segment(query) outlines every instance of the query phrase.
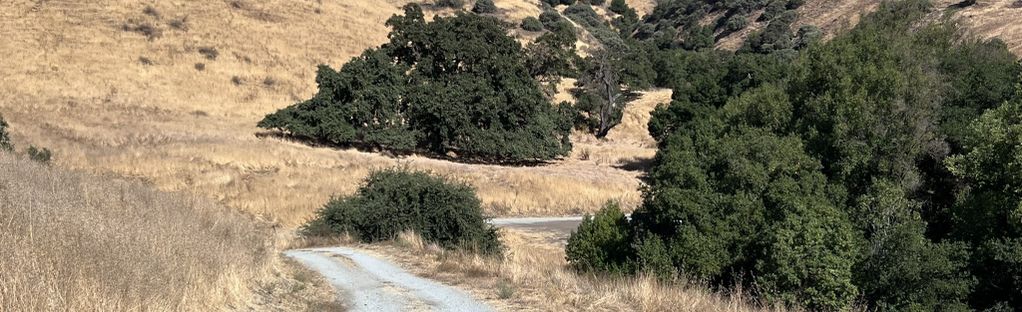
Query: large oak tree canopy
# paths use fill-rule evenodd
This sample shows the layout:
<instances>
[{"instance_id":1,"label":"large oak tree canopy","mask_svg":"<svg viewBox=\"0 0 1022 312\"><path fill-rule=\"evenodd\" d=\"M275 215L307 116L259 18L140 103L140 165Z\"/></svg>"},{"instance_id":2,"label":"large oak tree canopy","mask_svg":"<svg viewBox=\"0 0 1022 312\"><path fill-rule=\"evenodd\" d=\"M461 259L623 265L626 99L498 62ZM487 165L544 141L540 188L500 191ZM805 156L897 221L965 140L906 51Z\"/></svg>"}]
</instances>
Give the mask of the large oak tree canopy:
<instances>
[{"instance_id":1,"label":"large oak tree canopy","mask_svg":"<svg viewBox=\"0 0 1022 312\"><path fill-rule=\"evenodd\" d=\"M528 72L524 50L520 44L508 35L505 26L496 19L467 13L459 13L451 17L439 16L427 23L419 6L412 4L405 7L405 14L392 17L386 24L392 28L389 42L376 49L369 49L336 71L320 65L316 80L320 91L312 98L269 115L259 123L259 127L283 130L295 136L327 141L336 144L371 147L400 152L424 151L441 155L453 152L466 159L500 162L547 160L565 155L570 151L570 119L544 97L539 85Z\"/></svg>"}]
</instances>

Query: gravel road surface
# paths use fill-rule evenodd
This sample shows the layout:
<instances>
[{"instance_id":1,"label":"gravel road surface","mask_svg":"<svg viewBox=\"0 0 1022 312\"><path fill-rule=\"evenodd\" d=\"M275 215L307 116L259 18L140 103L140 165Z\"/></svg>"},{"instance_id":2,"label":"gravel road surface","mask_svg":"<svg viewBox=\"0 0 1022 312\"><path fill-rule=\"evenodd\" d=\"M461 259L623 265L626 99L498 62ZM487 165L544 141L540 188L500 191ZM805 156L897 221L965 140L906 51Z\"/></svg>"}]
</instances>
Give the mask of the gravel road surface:
<instances>
[{"instance_id":1,"label":"gravel road surface","mask_svg":"<svg viewBox=\"0 0 1022 312\"><path fill-rule=\"evenodd\" d=\"M340 247L303 249L288 251L284 253L325 277L337 291L351 311L493 311L490 307L477 301L463 291L432 281L418 277L389 262L350 248Z\"/></svg>"}]
</instances>

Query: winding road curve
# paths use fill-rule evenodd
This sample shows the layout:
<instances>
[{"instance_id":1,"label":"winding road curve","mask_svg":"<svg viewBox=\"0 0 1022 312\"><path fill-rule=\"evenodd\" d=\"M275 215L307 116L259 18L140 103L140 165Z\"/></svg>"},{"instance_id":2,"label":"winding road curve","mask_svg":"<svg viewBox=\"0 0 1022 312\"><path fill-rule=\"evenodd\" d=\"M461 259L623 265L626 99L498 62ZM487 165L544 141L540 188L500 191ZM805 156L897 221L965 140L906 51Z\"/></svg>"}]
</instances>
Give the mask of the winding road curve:
<instances>
[{"instance_id":1,"label":"winding road curve","mask_svg":"<svg viewBox=\"0 0 1022 312\"><path fill-rule=\"evenodd\" d=\"M472 298L468 293L441 283L418 277L385 260L380 259L353 248L340 247L289 250L284 254L294 259L323 276L335 289L351 311L493 311L491 307ZM507 227L554 232L565 237L581 222L582 217L564 217L560 218L503 218L490 220L491 224L501 227Z\"/></svg>"}]
</instances>

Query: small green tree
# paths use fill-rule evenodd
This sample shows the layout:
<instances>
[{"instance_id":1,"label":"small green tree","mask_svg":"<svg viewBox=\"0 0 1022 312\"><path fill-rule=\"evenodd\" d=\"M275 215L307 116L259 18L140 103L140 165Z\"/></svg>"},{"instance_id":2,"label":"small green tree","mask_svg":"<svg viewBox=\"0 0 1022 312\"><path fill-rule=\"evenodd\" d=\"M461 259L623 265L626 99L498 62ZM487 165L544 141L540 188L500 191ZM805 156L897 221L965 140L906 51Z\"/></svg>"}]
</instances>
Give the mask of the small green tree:
<instances>
[{"instance_id":1,"label":"small green tree","mask_svg":"<svg viewBox=\"0 0 1022 312\"><path fill-rule=\"evenodd\" d=\"M578 81L574 92L576 96L578 109L583 113L581 122L585 125L599 138L605 137L613 127L620 123L625 103L621 79L621 70L616 65L610 52L603 50L595 53L586 59L585 66Z\"/></svg>"},{"instance_id":2,"label":"small green tree","mask_svg":"<svg viewBox=\"0 0 1022 312\"><path fill-rule=\"evenodd\" d=\"M766 247L756 261L755 281L767 297L815 311L840 311L850 307L859 290L852 282L852 268L857 258L857 252L854 247L855 234L849 222L836 207L822 201L815 203L811 202L797 203L805 206L790 206L781 220L768 228L765 241Z\"/></svg>"},{"instance_id":3,"label":"small green tree","mask_svg":"<svg viewBox=\"0 0 1022 312\"><path fill-rule=\"evenodd\" d=\"M563 22L564 23L568 23L556 10L548 9L550 10L545 10L539 15L539 20L547 30L556 31L564 26ZM570 23L567 24L570 25Z\"/></svg>"},{"instance_id":4,"label":"small green tree","mask_svg":"<svg viewBox=\"0 0 1022 312\"><path fill-rule=\"evenodd\" d=\"M584 271L594 270L616 272L628 272L628 255L632 254L629 244L630 237L627 217L621 212L618 202L609 202L594 216L586 215L577 230L573 231L569 237L565 251L567 260L574 268Z\"/></svg>"},{"instance_id":5,"label":"small green tree","mask_svg":"<svg viewBox=\"0 0 1022 312\"><path fill-rule=\"evenodd\" d=\"M625 0L611 0L608 10L612 12L617 14L622 15L629 11L631 8L627 4Z\"/></svg>"},{"instance_id":6,"label":"small green tree","mask_svg":"<svg viewBox=\"0 0 1022 312\"><path fill-rule=\"evenodd\" d=\"M576 68L579 59L575 52L576 35L573 28L568 27L545 33L539 37L526 48L527 57L526 64L530 74L543 84L548 97L552 97L557 92L556 88L562 77L572 77L577 75Z\"/></svg>"},{"instance_id":7,"label":"small green tree","mask_svg":"<svg viewBox=\"0 0 1022 312\"><path fill-rule=\"evenodd\" d=\"M535 17L530 16L525 18L522 22L520 26L523 30L534 32L542 31L544 28L543 24Z\"/></svg>"},{"instance_id":8,"label":"small green tree","mask_svg":"<svg viewBox=\"0 0 1022 312\"><path fill-rule=\"evenodd\" d=\"M1 115L0 118L0 150L12 151L14 149L13 145L10 140L7 130L8 125Z\"/></svg>"},{"instance_id":9,"label":"small green tree","mask_svg":"<svg viewBox=\"0 0 1022 312\"><path fill-rule=\"evenodd\" d=\"M489 14L496 13L498 9L492 0L476 0L476 1L471 11L478 14Z\"/></svg>"}]
</instances>

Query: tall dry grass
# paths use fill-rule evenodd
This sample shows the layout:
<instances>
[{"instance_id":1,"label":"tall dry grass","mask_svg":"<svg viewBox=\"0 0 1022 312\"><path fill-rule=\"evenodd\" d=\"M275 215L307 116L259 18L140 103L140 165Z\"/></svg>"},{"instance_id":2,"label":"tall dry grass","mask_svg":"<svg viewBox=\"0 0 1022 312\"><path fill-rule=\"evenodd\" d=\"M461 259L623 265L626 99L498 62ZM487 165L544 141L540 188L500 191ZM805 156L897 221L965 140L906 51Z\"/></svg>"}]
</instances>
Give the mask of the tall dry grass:
<instances>
[{"instance_id":1,"label":"tall dry grass","mask_svg":"<svg viewBox=\"0 0 1022 312\"><path fill-rule=\"evenodd\" d=\"M648 276L610 278L576 273L568 267L564 257L563 245L544 235L502 228L502 240L507 248L506 257L499 259L455 251L447 251L425 242L414 233L404 232L390 245L359 245L399 263L419 274L463 288L501 310L557 311L785 311L779 307L763 307L740 292L727 294L713 292L701 285L663 282Z\"/></svg>"},{"instance_id":2,"label":"tall dry grass","mask_svg":"<svg viewBox=\"0 0 1022 312\"><path fill-rule=\"evenodd\" d=\"M0 311L212 311L242 305L249 300L253 280L262 278L269 272L274 253L268 229L252 220L207 201L177 194L160 192L138 182L67 172L0 152L0 298Z\"/></svg>"}]
</instances>

